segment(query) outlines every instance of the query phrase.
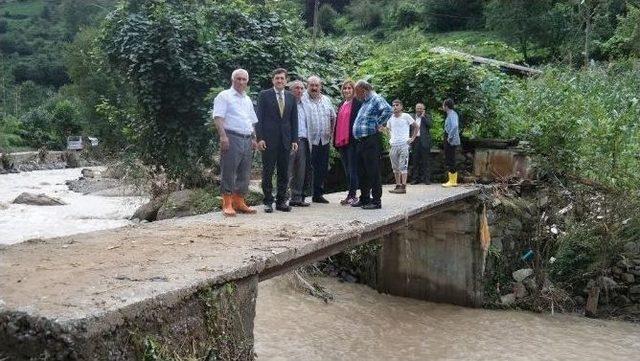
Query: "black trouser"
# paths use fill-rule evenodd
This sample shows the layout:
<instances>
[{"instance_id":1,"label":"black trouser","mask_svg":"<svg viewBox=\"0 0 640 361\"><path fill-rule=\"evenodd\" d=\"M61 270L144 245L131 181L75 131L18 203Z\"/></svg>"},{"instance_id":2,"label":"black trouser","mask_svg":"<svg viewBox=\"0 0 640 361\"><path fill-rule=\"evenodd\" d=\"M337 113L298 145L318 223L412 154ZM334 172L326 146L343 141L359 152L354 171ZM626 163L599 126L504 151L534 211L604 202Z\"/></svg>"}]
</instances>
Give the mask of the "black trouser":
<instances>
[{"instance_id":1,"label":"black trouser","mask_svg":"<svg viewBox=\"0 0 640 361\"><path fill-rule=\"evenodd\" d=\"M356 145L352 143L346 146L339 149L347 183L348 191L348 198L355 198L357 190L359 186L358 177L358 171L356 151Z\"/></svg>"},{"instance_id":2,"label":"black trouser","mask_svg":"<svg viewBox=\"0 0 640 361\"><path fill-rule=\"evenodd\" d=\"M456 150L457 146L453 145L450 145L446 139L445 138L444 142L445 168L446 166L447 171L451 173L456 173L456 164L455 160L456 154Z\"/></svg>"},{"instance_id":3,"label":"black trouser","mask_svg":"<svg viewBox=\"0 0 640 361\"><path fill-rule=\"evenodd\" d=\"M380 160L382 151L380 133L375 134L362 138L356 140L356 154L358 166L358 177L360 185L360 189L361 193L360 200L363 204L371 203L381 205L382 187L380 169Z\"/></svg>"},{"instance_id":4,"label":"black trouser","mask_svg":"<svg viewBox=\"0 0 640 361\"><path fill-rule=\"evenodd\" d=\"M415 181L421 182L430 181L430 145L425 147L421 143L419 138L412 143L412 160L410 172L411 178Z\"/></svg>"},{"instance_id":5,"label":"black trouser","mask_svg":"<svg viewBox=\"0 0 640 361\"><path fill-rule=\"evenodd\" d=\"M322 145L320 144L316 145L312 145L311 154L311 160L313 176L313 197L321 197L324 193L324 183L328 172L329 160L329 143Z\"/></svg>"},{"instance_id":6,"label":"black trouser","mask_svg":"<svg viewBox=\"0 0 640 361\"><path fill-rule=\"evenodd\" d=\"M262 188L264 196L264 204L270 205L274 202L273 193L273 186L272 181L274 172L277 168L277 188L276 203L282 203L286 201L286 194L288 182L288 170L290 155L290 151L286 149L281 142L277 142L277 144L268 144L266 150L262 152L263 171L262 174Z\"/></svg>"}]
</instances>

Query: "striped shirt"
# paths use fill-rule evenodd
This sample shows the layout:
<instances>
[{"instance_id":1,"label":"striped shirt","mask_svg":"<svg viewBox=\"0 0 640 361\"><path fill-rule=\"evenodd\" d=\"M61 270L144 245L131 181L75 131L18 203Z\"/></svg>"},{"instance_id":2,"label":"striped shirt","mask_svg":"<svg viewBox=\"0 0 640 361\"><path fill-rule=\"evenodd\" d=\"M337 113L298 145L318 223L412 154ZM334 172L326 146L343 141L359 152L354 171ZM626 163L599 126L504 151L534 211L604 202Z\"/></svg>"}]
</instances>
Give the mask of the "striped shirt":
<instances>
[{"instance_id":1,"label":"striped shirt","mask_svg":"<svg viewBox=\"0 0 640 361\"><path fill-rule=\"evenodd\" d=\"M391 115L392 113L392 108L383 97L372 91L365 99L358 113L353 126L353 134L356 139L362 138L374 134L378 132L378 127L384 124Z\"/></svg>"},{"instance_id":2,"label":"striped shirt","mask_svg":"<svg viewBox=\"0 0 640 361\"><path fill-rule=\"evenodd\" d=\"M330 99L326 96L321 94L319 99L312 99L306 91L303 95L302 99L308 130L308 139L312 145L324 145L329 143L331 139L333 126L336 118L336 113Z\"/></svg>"}]
</instances>

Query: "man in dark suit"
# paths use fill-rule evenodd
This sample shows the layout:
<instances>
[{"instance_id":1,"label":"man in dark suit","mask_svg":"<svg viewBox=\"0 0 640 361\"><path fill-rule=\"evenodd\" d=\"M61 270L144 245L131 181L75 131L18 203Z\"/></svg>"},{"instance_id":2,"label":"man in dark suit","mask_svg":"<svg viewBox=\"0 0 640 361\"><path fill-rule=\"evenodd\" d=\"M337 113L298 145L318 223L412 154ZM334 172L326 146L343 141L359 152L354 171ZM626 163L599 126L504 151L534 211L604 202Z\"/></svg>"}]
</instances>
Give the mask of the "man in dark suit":
<instances>
[{"instance_id":1,"label":"man in dark suit","mask_svg":"<svg viewBox=\"0 0 640 361\"><path fill-rule=\"evenodd\" d=\"M286 193L288 182L288 165L291 152L296 152L298 148L298 117L297 104L292 94L284 89L287 81L287 73L286 69L278 68L273 73L272 82L275 87L262 91L259 95L256 111L258 122L256 126L256 134L258 142L258 148L262 153L263 168L262 175L262 187L264 195L264 210L268 213L273 213L273 186L272 182L273 174L277 169L277 182L276 209L287 213L292 209L287 203Z\"/></svg>"},{"instance_id":2,"label":"man in dark suit","mask_svg":"<svg viewBox=\"0 0 640 361\"><path fill-rule=\"evenodd\" d=\"M426 184L430 184L430 162L431 140L430 129L432 125L432 120L430 114L425 111L425 105L422 103L418 103L415 107L416 113L414 118L419 125L418 137L412 142L413 164L411 172L412 176L412 180L411 184L418 184L423 182Z\"/></svg>"}]
</instances>

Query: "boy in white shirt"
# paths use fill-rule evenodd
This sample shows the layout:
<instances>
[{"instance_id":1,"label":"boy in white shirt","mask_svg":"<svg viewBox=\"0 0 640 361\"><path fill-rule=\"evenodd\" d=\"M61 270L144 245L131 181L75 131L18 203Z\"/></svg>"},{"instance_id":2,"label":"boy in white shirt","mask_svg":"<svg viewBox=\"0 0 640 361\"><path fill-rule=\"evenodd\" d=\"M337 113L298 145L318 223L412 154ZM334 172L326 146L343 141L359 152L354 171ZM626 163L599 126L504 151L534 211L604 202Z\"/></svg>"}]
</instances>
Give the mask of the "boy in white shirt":
<instances>
[{"instance_id":1,"label":"boy in white shirt","mask_svg":"<svg viewBox=\"0 0 640 361\"><path fill-rule=\"evenodd\" d=\"M403 112L403 105L401 101L397 99L392 102L393 113L386 123L386 127L390 132L390 146L391 144L390 157L391 163L395 178L396 186L390 193L397 193L402 194L406 193L406 187L408 170L409 150L410 145L416 137L418 129L416 122L411 115Z\"/></svg>"}]
</instances>

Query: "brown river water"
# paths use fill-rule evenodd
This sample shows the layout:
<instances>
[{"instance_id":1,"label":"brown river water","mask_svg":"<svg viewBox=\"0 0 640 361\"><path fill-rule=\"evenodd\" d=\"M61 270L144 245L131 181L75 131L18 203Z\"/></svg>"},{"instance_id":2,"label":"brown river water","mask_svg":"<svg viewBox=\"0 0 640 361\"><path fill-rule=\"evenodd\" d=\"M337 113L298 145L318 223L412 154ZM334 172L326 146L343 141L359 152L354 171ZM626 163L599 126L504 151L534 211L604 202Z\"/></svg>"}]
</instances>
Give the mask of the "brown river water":
<instances>
[{"instance_id":1,"label":"brown river water","mask_svg":"<svg viewBox=\"0 0 640 361\"><path fill-rule=\"evenodd\" d=\"M527 312L486 310L431 303L381 294L364 285L340 283L337 279L325 277L310 279L324 286L335 298L327 304L295 287L290 276L286 275L259 283L255 332L257 360L365 360L369 361L414 360L623 360L640 361L640 325L614 321L595 320L577 316L558 314L536 314Z\"/></svg>"}]
</instances>

